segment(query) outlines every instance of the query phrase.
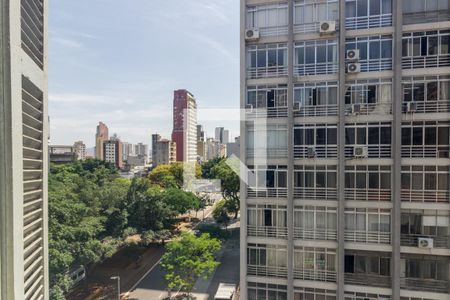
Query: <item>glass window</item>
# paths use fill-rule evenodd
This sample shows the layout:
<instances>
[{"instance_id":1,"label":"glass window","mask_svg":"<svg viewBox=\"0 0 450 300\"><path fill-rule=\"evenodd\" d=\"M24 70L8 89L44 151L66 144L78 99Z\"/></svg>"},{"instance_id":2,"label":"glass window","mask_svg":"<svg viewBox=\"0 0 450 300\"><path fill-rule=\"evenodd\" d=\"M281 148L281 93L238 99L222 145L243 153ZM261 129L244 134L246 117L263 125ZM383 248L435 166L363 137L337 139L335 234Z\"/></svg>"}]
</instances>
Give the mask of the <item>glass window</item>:
<instances>
[{"instance_id":1,"label":"glass window","mask_svg":"<svg viewBox=\"0 0 450 300\"><path fill-rule=\"evenodd\" d=\"M381 1L379 0L370 0L370 14L371 16L375 15L379 15L380 13L380 7Z\"/></svg>"},{"instance_id":2,"label":"glass window","mask_svg":"<svg viewBox=\"0 0 450 300\"><path fill-rule=\"evenodd\" d=\"M337 143L337 128L328 128L327 131L327 144L330 145L336 145Z\"/></svg>"},{"instance_id":3,"label":"glass window","mask_svg":"<svg viewBox=\"0 0 450 300\"><path fill-rule=\"evenodd\" d=\"M346 18L351 18L356 17L356 1L346 1Z\"/></svg>"},{"instance_id":4,"label":"glass window","mask_svg":"<svg viewBox=\"0 0 450 300\"><path fill-rule=\"evenodd\" d=\"M382 13L385 14L390 14L392 11L392 4L391 0L382 0Z\"/></svg>"},{"instance_id":5,"label":"glass window","mask_svg":"<svg viewBox=\"0 0 450 300\"><path fill-rule=\"evenodd\" d=\"M357 15L358 17L367 16L368 12L368 0L358 0L357 3Z\"/></svg>"},{"instance_id":6,"label":"glass window","mask_svg":"<svg viewBox=\"0 0 450 300\"><path fill-rule=\"evenodd\" d=\"M368 144L374 145L378 145L380 143L379 136L379 128L369 127L368 130Z\"/></svg>"},{"instance_id":7,"label":"glass window","mask_svg":"<svg viewBox=\"0 0 450 300\"><path fill-rule=\"evenodd\" d=\"M413 141L413 145L423 145L423 131L422 127L413 127L413 135L412 139Z\"/></svg>"},{"instance_id":8,"label":"glass window","mask_svg":"<svg viewBox=\"0 0 450 300\"><path fill-rule=\"evenodd\" d=\"M378 41L370 41L369 46L369 59L379 59L380 57L380 42ZM374 2L373 0L372 2Z\"/></svg>"},{"instance_id":9,"label":"glass window","mask_svg":"<svg viewBox=\"0 0 450 300\"><path fill-rule=\"evenodd\" d=\"M306 47L306 51L305 62L307 64L311 64L315 63L315 48L310 46L308 47Z\"/></svg>"},{"instance_id":10,"label":"glass window","mask_svg":"<svg viewBox=\"0 0 450 300\"><path fill-rule=\"evenodd\" d=\"M432 127L426 127L425 130L425 145L436 145L437 143L436 128Z\"/></svg>"},{"instance_id":11,"label":"glass window","mask_svg":"<svg viewBox=\"0 0 450 300\"><path fill-rule=\"evenodd\" d=\"M382 173L380 177L380 188L383 189L390 189L391 187L391 174L389 173Z\"/></svg>"},{"instance_id":12,"label":"glass window","mask_svg":"<svg viewBox=\"0 0 450 300\"><path fill-rule=\"evenodd\" d=\"M392 41L390 40L383 40L385 41L381 41L381 58L392 58Z\"/></svg>"},{"instance_id":13,"label":"glass window","mask_svg":"<svg viewBox=\"0 0 450 300\"><path fill-rule=\"evenodd\" d=\"M438 130L438 144L441 145L449 145L449 128L447 127L439 127Z\"/></svg>"}]
</instances>

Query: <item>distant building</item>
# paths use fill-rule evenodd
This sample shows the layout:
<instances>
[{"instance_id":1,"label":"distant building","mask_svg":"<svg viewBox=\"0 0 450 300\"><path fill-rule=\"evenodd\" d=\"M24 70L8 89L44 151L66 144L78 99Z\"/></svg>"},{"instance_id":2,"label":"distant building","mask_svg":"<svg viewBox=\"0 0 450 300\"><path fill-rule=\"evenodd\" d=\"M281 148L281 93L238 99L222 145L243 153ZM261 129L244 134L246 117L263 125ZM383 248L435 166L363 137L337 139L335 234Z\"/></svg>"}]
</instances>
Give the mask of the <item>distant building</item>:
<instances>
[{"instance_id":1,"label":"distant building","mask_svg":"<svg viewBox=\"0 0 450 300\"><path fill-rule=\"evenodd\" d=\"M141 166L145 166L147 159L147 157L140 155L138 156L128 156L127 159L127 165L129 165L131 167Z\"/></svg>"},{"instance_id":2,"label":"distant building","mask_svg":"<svg viewBox=\"0 0 450 300\"><path fill-rule=\"evenodd\" d=\"M147 158L149 153L148 146L148 145L141 143L137 143L139 144L134 145L134 150L135 148L134 155L137 156L145 156Z\"/></svg>"},{"instance_id":3,"label":"distant building","mask_svg":"<svg viewBox=\"0 0 450 300\"><path fill-rule=\"evenodd\" d=\"M78 160L85 160L86 158L86 145L82 142L84 141L78 141L74 143L75 152Z\"/></svg>"},{"instance_id":4,"label":"distant building","mask_svg":"<svg viewBox=\"0 0 450 300\"><path fill-rule=\"evenodd\" d=\"M207 156L207 151L206 142L202 140L198 141L197 142L197 160L200 162L202 162L206 160Z\"/></svg>"},{"instance_id":5,"label":"distant building","mask_svg":"<svg viewBox=\"0 0 450 300\"><path fill-rule=\"evenodd\" d=\"M173 124L172 141L176 143L176 160L179 161L195 162L197 155L197 105L194 96L186 90L183 89L174 91L173 112Z\"/></svg>"},{"instance_id":6,"label":"distant building","mask_svg":"<svg viewBox=\"0 0 450 300\"><path fill-rule=\"evenodd\" d=\"M224 127L216 127L215 130L215 140L221 143L222 143L223 137Z\"/></svg>"},{"instance_id":7,"label":"distant building","mask_svg":"<svg viewBox=\"0 0 450 300\"><path fill-rule=\"evenodd\" d=\"M50 162L53 163L61 164L66 163L70 163L76 161L78 158L76 151L76 147L71 145L49 145L49 152Z\"/></svg>"},{"instance_id":8,"label":"distant building","mask_svg":"<svg viewBox=\"0 0 450 300\"><path fill-rule=\"evenodd\" d=\"M205 133L203 129L203 125L197 125L197 141L204 141L205 139Z\"/></svg>"},{"instance_id":9,"label":"distant building","mask_svg":"<svg viewBox=\"0 0 450 300\"><path fill-rule=\"evenodd\" d=\"M124 142L122 143L123 149L123 160L126 161L127 161L129 156L135 156L134 145L131 143Z\"/></svg>"},{"instance_id":10,"label":"distant building","mask_svg":"<svg viewBox=\"0 0 450 300\"><path fill-rule=\"evenodd\" d=\"M112 163L119 169L123 169L123 153L122 144L120 140L117 136L113 136L110 140L104 142L103 145L103 151L104 149L103 156L105 161Z\"/></svg>"},{"instance_id":11,"label":"distant building","mask_svg":"<svg viewBox=\"0 0 450 300\"><path fill-rule=\"evenodd\" d=\"M221 143L224 144L225 144L229 143L230 135L229 130L226 130L226 128L223 132L222 139Z\"/></svg>"},{"instance_id":12,"label":"distant building","mask_svg":"<svg viewBox=\"0 0 450 300\"><path fill-rule=\"evenodd\" d=\"M208 138L205 144L206 150L206 156L205 160L207 161L221 156L221 146L220 142L212 138Z\"/></svg>"},{"instance_id":13,"label":"distant building","mask_svg":"<svg viewBox=\"0 0 450 300\"><path fill-rule=\"evenodd\" d=\"M166 139L161 139L161 136L158 134L154 134L152 137L152 166L155 167L159 165L166 164L170 164L175 162L176 158L177 148L176 143Z\"/></svg>"},{"instance_id":14,"label":"distant building","mask_svg":"<svg viewBox=\"0 0 450 300\"><path fill-rule=\"evenodd\" d=\"M99 122L99 125L97 126L96 137L95 152L95 156L97 159L104 160L104 151L103 147L105 140L106 142L109 138L109 132L108 128L103 122Z\"/></svg>"},{"instance_id":15,"label":"distant building","mask_svg":"<svg viewBox=\"0 0 450 300\"><path fill-rule=\"evenodd\" d=\"M240 137L236 137L235 140L235 142L226 144L226 156L227 158L232 156L233 155L237 156L235 157L240 157Z\"/></svg>"}]
</instances>

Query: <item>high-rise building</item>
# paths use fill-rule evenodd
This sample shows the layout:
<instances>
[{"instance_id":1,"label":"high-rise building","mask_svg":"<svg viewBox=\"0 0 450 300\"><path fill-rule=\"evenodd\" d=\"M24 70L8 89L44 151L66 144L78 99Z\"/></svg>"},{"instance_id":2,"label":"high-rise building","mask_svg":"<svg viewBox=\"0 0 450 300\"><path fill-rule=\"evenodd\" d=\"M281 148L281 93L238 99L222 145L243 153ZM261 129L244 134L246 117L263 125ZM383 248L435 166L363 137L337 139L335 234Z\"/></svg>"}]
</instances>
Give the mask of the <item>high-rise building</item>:
<instances>
[{"instance_id":1,"label":"high-rise building","mask_svg":"<svg viewBox=\"0 0 450 300\"><path fill-rule=\"evenodd\" d=\"M222 143L224 130L224 127L216 127L215 130L215 140L221 143Z\"/></svg>"},{"instance_id":2,"label":"high-rise building","mask_svg":"<svg viewBox=\"0 0 450 300\"><path fill-rule=\"evenodd\" d=\"M123 152L123 160L126 161L127 161L129 156L135 156L134 151L134 145L130 143L126 142L122 142Z\"/></svg>"},{"instance_id":3,"label":"high-rise building","mask_svg":"<svg viewBox=\"0 0 450 300\"><path fill-rule=\"evenodd\" d=\"M197 125L197 141L204 141L205 139L205 133L203 129L203 125Z\"/></svg>"},{"instance_id":4,"label":"high-rise building","mask_svg":"<svg viewBox=\"0 0 450 300\"><path fill-rule=\"evenodd\" d=\"M141 156L148 157L149 152L148 147L148 145L141 143L139 143L135 145L135 156Z\"/></svg>"},{"instance_id":5,"label":"high-rise building","mask_svg":"<svg viewBox=\"0 0 450 300\"><path fill-rule=\"evenodd\" d=\"M161 139L161 136L158 134L152 134L152 166L155 167L159 165L166 164L170 164L176 162L176 143L170 141L166 139Z\"/></svg>"},{"instance_id":6,"label":"high-rise building","mask_svg":"<svg viewBox=\"0 0 450 300\"><path fill-rule=\"evenodd\" d=\"M97 127L96 134L95 155L96 159L104 160L104 151L103 147L105 140L106 142L109 138L109 132L108 128L103 122L99 122L99 124Z\"/></svg>"},{"instance_id":7,"label":"high-rise building","mask_svg":"<svg viewBox=\"0 0 450 300\"><path fill-rule=\"evenodd\" d=\"M78 141L74 143L75 152L78 160L85 160L86 158L86 145L82 142L84 141Z\"/></svg>"},{"instance_id":8,"label":"high-rise building","mask_svg":"<svg viewBox=\"0 0 450 300\"><path fill-rule=\"evenodd\" d=\"M115 135L108 140L103 143L103 159L107 162L113 163L116 167L116 168L121 169L123 168L123 148L122 143L119 138Z\"/></svg>"},{"instance_id":9,"label":"high-rise building","mask_svg":"<svg viewBox=\"0 0 450 300\"><path fill-rule=\"evenodd\" d=\"M47 101L47 74L48 70L47 57L47 43L48 37L47 18L48 2L44 0L30 0L14 1L6 0L1 2L0 15L0 56L0 195L0 299L11 300L49 299L48 268L48 212L47 207L48 141L49 135Z\"/></svg>"},{"instance_id":10,"label":"high-rise building","mask_svg":"<svg viewBox=\"0 0 450 300\"><path fill-rule=\"evenodd\" d=\"M241 123L241 158L249 168L248 184L241 187L241 299L359 299L385 299L400 300L423 299L450 299L449 286L450 246L449 228L450 116L450 17L448 0L309 0L267 1L241 0L241 108L246 110L246 122Z\"/></svg>"},{"instance_id":11,"label":"high-rise building","mask_svg":"<svg viewBox=\"0 0 450 300\"><path fill-rule=\"evenodd\" d=\"M176 153L177 151L176 160L178 161L195 162L197 155L197 105L194 96L187 90L182 89L174 91L173 112L173 124L172 141L176 143Z\"/></svg>"},{"instance_id":12,"label":"high-rise building","mask_svg":"<svg viewBox=\"0 0 450 300\"><path fill-rule=\"evenodd\" d=\"M226 128L223 132L222 140L222 144L226 144L229 143L230 138L230 134L228 129L227 131Z\"/></svg>"}]
</instances>

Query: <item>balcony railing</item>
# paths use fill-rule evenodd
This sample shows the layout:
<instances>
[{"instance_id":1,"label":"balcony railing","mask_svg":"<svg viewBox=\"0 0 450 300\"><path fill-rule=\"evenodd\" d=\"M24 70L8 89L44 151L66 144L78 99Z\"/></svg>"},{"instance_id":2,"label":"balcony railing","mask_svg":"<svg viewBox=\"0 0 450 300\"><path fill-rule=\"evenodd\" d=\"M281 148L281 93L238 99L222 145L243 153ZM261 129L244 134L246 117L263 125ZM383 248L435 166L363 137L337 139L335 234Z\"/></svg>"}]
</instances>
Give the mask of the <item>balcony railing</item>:
<instances>
[{"instance_id":1,"label":"balcony railing","mask_svg":"<svg viewBox=\"0 0 450 300\"><path fill-rule=\"evenodd\" d=\"M337 189L335 188L313 188L299 187L295 187L294 190L294 198L297 199L301 199L308 200L306 199L315 200L337 200Z\"/></svg>"},{"instance_id":2,"label":"balcony railing","mask_svg":"<svg viewBox=\"0 0 450 300\"><path fill-rule=\"evenodd\" d=\"M248 265L247 265L247 274L250 275L256 276L275 277L280 277L282 278L287 277L287 268L285 267L262 266Z\"/></svg>"},{"instance_id":3,"label":"balcony railing","mask_svg":"<svg viewBox=\"0 0 450 300\"><path fill-rule=\"evenodd\" d=\"M380 15L361 17L356 17L346 18L346 23L345 21L346 29L348 30L361 29L374 28L381 27L392 26L392 14L388 14L384 15Z\"/></svg>"},{"instance_id":4,"label":"balcony railing","mask_svg":"<svg viewBox=\"0 0 450 300\"><path fill-rule=\"evenodd\" d=\"M390 244L391 239L390 237L390 233L388 232L370 231L362 231L346 230L345 233L345 241L351 242L366 243L386 244Z\"/></svg>"},{"instance_id":5,"label":"balcony railing","mask_svg":"<svg viewBox=\"0 0 450 300\"><path fill-rule=\"evenodd\" d=\"M450 203L450 192L447 190L419 190L401 189L401 201L412 202L421 202L442 203Z\"/></svg>"},{"instance_id":6,"label":"balcony railing","mask_svg":"<svg viewBox=\"0 0 450 300\"><path fill-rule=\"evenodd\" d=\"M363 201L391 201L391 190L389 189L377 189L357 188L346 188L345 191L345 200L350 201L348 200Z\"/></svg>"},{"instance_id":7,"label":"balcony railing","mask_svg":"<svg viewBox=\"0 0 450 300\"><path fill-rule=\"evenodd\" d=\"M345 273L345 277L344 278L345 284L350 284L361 285L379 287L390 287L391 285L391 278L390 276L386 276L376 275L364 273Z\"/></svg>"},{"instance_id":8,"label":"balcony railing","mask_svg":"<svg viewBox=\"0 0 450 300\"><path fill-rule=\"evenodd\" d=\"M363 60L360 61L361 67L361 72L372 72L377 71L392 70L392 59L390 58L383 58L379 59Z\"/></svg>"},{"instance_id":9,"label":"balcony railing","mask_svg":"<svg viewBox=\"0 0 450 300\"><path fill-rule=\"evenodd\" d=\"M329 104L330 105L317 105L313 106L311 105L305 106L301 106L299 110L294 110L294 116L297 117L311 117L332 116L337 116L338 108L338 106Z\"/></svg>"},{"instance_id":10,"label":"balcony railing","mask_svg":"<svg viewBox=\"0 0 450 300\"><path fill-rule=\"evenodd\" d=\"M436 146L416 145L403 145L401 151L402 157L405 158L449 158L450 147L446 146Z\"/></svg>"},{"instance_id":11,"label":"balcony railing","mask_svg":"<svg viewBox=\"0 0 450 300\"><path fill-rule=\"evenodd\" d=\"M317 63L315 64L309 64L295 65L294 68L294 75L297 76L322 75L327 74L333 74L337 73L338 68L338 64L336 63Z\"/></svg>"},{"instance_id":12,"label":"balcony railing","mask_svg":"<svg viewBox=\"0 0 450 300\"><path fill-rule=\"evenodd\" d=\"M283 238L287 238L287 229L286 227L264 226L256 226L248 225L247 228L247 232L248 236L257 237L264 237Z\"/></svg>"},{"instance_id":13,"label":"balcony railing","mask_svg":"<svg viewBox=\"0 0 450 300\"><path fill-rule=\"evenodd\" d=\"M439 11L430 11L426 12L410 13L404 13L403 16L403 23L406 25L410 24L429 23L437 22L450 21L450 15L448 11L449 10L441 10Z\"/></svg>"},{"instance_id":14,"label":"balcony railing","mask_svg":"<svg viewBox=\"0 0 450 300\"><path fill-rule=\"evenodd\" d=\"M268 78L279 77L284 77L288 75L288 70L287 66L270 66L270 67L248 68L247 69L247 78L250 79Z\"/></svg>"},{"instance_id":15,"label":"balcony railing","mask_svg":"<svg viewBox=\"0 0 450 300\"><path fill-rule=\"evenodd\" d=\"M390 158L391 156L391 145L369 145L367 146L366 146L368 150L368 158ZM348 158L354 158L354 150L355 146L346 146L345 149L345 157Z\"/></svg>"},{"instance_id":16,"label":"balcony railing","mask_svg":"<svg viewBox=\"0 0 450 300\"><path fill-rule=\"evenodd\" d=\"M309 158L337 158L337 145L314 145L316 146L310 145L312 146L294 146L294 159ZM314 147L315 152L315 156L311 157L308 156L308 148L312 148L310 147Z\"/></svg>"},{"instance_id":17,"label":"balcony railing","mask_svg":"<svg viewBox=\"0 0 450 300\"><path fill-rule=\"evenodd\" d=\"M250 198L262 197L263 198L286 198L287 196L287 189L285 188L260 188L256 189L248 188L247 195Z\"/></svg>"},{"instance_id":18,"label":"balcony railing","mask_svg":"<svg viewBox=\"0 0 450 300\"><path fill-rule=\"evenodd\" d=\"M314 23L295 24L294 25L294 34L301 33L318 33L320 30L320 22L312 22ZM336 31L339 31L339 21L336 20Z\"/></svg>"},{"instance_id":19,"label":"balcony railing","mask_svg":"<svg viewBox=\"0 0 450 300\"><path fill-rule=\"evenodd\" d=\"M433 240L433 248L450 249L450 237L448 236L437 236L418 234L402 234L401 237L401 245L404 246L413 247L417 247L418 245L418 239L421 238L429 238Z\"/></svg>"},{"instance_id":20,"label":"balcony railing","mask_svg":"<svg viewBox=\"0 0 450 300\"><path fill-rule=\"evenodd\" d=\"M324 270L299 269L295 269L295 266L293 271L294 277L294 279L307 280L317 281L332 282L336 282L336 271Z\"/></svg>"},{"instance_id":21,"label":"balcony railing","mask_svg":"<svg viewBox=\"0 0 450 300\"><path fill-rule=\"evenodd\" d=\"M260 35L260 36L264 37L273 36L278 36L287 35L288 33L288 27L287 25L285 26L280 26L264 27L260 27L258 28Z\"/></svg>"},{"instance_id":22,"label":"balcony railing","mask_svg":"<svg viewBox=\"0 0 450 300\"><path fill-rule=\"evenodd\" d=\"M407 102L403 102L403 107L402 111L405 113L409 113L407 107L407 103L415 103L415 108L414 113L445 113L450 112L450 101L448 100L440 100L438 101L421 101Z\"/></svg>"},{"instance_id":23,"label":"balcony railing","mask_svg":"<svg viewBox=\"0 0 450 300\"><path fill-rule=\"evenodd\" d=\"M410 278L401 278L400 283L402 289L421 291L425 291L441 293L449 293L449 281L447 280L422 279Z\"/></svg>"},{"instance_id":24,"label":"balcony railing","mask_svg":"<svg viewBox=\"0 0 450 300\"><path fill-rule=\"evenodd\" d=\"M381 115L392 114L392 103L359 103L357 104L346 104L345 112L347 116L353 115L356 116L363 115L361 116L368 115ZM356 105L360 106L358 111L354 111L354 109L355 105Z\"/></svg>"},{"instance_id":25,"label":"balcony railing","mask_svg":"<svg viewBox=\"0 0 450 300\"><path fill-rule=\"evenodd\" d=\"M247 119L260 118L280 118L287 117L288 115L288 111L287 107L271 107L269 108L260 108L246 109L246 117Z\"/></svg>"},{"instance_id":26,"label":"balcony railing","mask_svg":"<svg viewBox=\"0 0 450 300\"><path fill-rule=\"evenodd\" d=\"M450 66L450 54L445 54L447 55L431 56L406 57L402 57L402 69L408 69L425 68L442 67L446 67Z\"/></svg>"},{"instance_id":27,"label":"balcony railing","mask_svg":"<svg viewBox=\"0 0 450 300\"><path fill-rule=\"evenodd\" d=\"M318 228L312 229L306 229L299 227L294 227L294 239L316 240L337 240L337 230L335 229L322 229Z\"/></svg>"},{"instance_id":28,"label":"balcony railing","mask_svg":"<svg viewBox=\"0 0 450 300\"><path fill-rule=\"evenodd\" d=\"M265 157L271 159L283 158L287 158L287 149L255 149L251 149L247 148L247 158L256 158L254 157L260 158Z\"/></svg>"}]
</instances>

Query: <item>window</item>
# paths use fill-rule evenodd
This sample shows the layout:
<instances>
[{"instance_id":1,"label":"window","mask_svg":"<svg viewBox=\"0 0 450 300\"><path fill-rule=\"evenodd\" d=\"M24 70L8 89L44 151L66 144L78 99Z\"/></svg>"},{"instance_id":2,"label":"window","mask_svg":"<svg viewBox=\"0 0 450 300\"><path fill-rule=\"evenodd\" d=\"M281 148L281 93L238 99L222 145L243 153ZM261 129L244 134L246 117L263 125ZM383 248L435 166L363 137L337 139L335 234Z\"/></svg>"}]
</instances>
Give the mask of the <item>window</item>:
<instances>
[{"instance_id":1,"label":"window","mask_svg":"<svg viewBox=\"0 0 450 300\"><path fill-rule=\"evenodd\" d=\"M337 179L336 166L329 165L325 166L315 165L317 166L295 166L294 173L294 188L296 188L295 195L296 198L315 198L315 192L318 192L317 198L324 197L331 199L335 199L336 196L335 191L337 183ZM328 189L325 193L317 191L322 189Z\"/></svg>"},{"instance_id":2,"label":"window","mask_svg":"<svg viewBox=\"0 0 450 300\"><path fill-rule=\"evenodd\" d=\"M323 248L301 247L294 247L294 270L297 270L301 272L305 270L312 270L321 271L336 272L336 250L334 249ZM309 274L308 276L296 276L300 279L315 280L321 280L322 275L315 278L311 278Z\"/></svg>"},{"instance_id":3,"label":"window","mask_svg":"<svg viewBox=\"0 0 450 300\"><path fill-rule=\"evenodd\" d=\"M247 74L248 78L259 78L270 77L287 76L287 44L265 44L263 45L251 46L247 47Z\"/></svg>"},{"instance_id":4,"label":"window","mask_svg":"<svg viewBox=\"0 0 450 300\"><path fill-rule=\"evenodd\" d=\"M338 0L315 0L311 1L307 0L299 0L294 2L294 33L307 32L319 32L319 22L324 21L330 21L337 20L339 16L338 11Z\"/></svg>"},{"instance_id":5,"label":"window","mask_svg":"<svg viewBox=\"0 0 450 300\"><path fill-rule=\"evenodd\" d=\"M247 9L247 29L255 28L259 30L261 36L266 36L283 35L287 34L288 10L286 4L280 4L278 5L265 5L249 7Z\"/></svg>"},{"instance_id":6,"label":"window","mask_svg":"<svg viewBox=\"0 0 450 300\"><path fill-rule=\"evenodd\" d=\"M338 58L337 51L337 40L316 40L314 41L299 42L295 44L295 75L299 76L312 75L337 73L337 62Z\"/></svg>"},{"instance_id":7,"label":"window","mask_svg":"<svg viewBox=\"0 0 450 300\"><path fill-rule=\"evenodd\" d=\"M405 103L413 101L419 102L416 108L416 113L435 112L450 112L450 107L449 103L450 97L449 92L450 80L450 76L428 76L426 77L411 77L403 78L403 102Z\"/></svg>"},{"instance_id":8,"label":"window","mask_svg":"<svg viewBox=\"0 0 450 300\"><path fill-rule=\"evenodd\" d=\"M431 121L421 122L402 123L402 157L443 157L448 158L449 152L449 130L450 122Z\"/></svg>"},{"instance_id":9,"label":"window","mask_svg":"<svg viewBox=\"0 0 450 300\"><path fill-rule=\"evenodd\" d=\"M433 280L439 280L448 281L449 277L448 275L449 271L449 264L448 260L439 257L427 256L416 257L403 257L401 260L401 267L405 270L401 277L406 278L411 278Z\"/></svg>"},{"instance_id":10,"label":"window","mask_svg":"<svg viewBox=\"0 0 450 300\"><path fill-rule=\"evenodd\" d=\"M296 206L294 209L294 225L296 238L313 239L336 239L337 220L336 207L305 206ZM324 233L328 231L328 235Z\"/></svg>"},{"instance_id":11,"label":"window","mask_svg":"<svg viewBox=\"0 0 450 300\"><path fill-rule=\"evenodd\" d=\"M390 189L391 184L390 181L390 166L362 166L346 166L345 184L347 189L351 189L355 188L358 189L362 188L377 189ZM374 200L378 200L378 199L374 197ZM389 201L391 199L386 199Z\"/></svg>"},{"instance_id":12,"label":"window","mask_svg":"<svg viewBox=\"0 0 450 300\"><path fill-rule=\"evenodd\" d=\"M450 171L449 167L443 166L402 166L402 189L416 190L421 191L423 190L432 191L438 190L447 192L449 185L449 177Z\"/></svg>"},{"instance_id":13,"label":"window","mask_svg":"<svg viewBox=\"0 0 450 300\"><path fill-rule=\"evenodd\" d=\"M253 126L247 126L247 153L250 157L256 155L260 156L265 155L268 157L285 157L287 149L287 125L269 125L264 128L256 128ZM266 153L266 154L260 152L262 151Z\"/></svg>"},{"instance_id":14,"label":"window","mask_svg":"<svg viewBox=\"0 0 450 300\"><path fill-rule=\"evenodd\" d=\"M432 22L445 21L449 20L449 7L448 0L408 0L403 6L403 16L404 24L425 23Z\"/></svg>"},{"instance_id":15,"label":"window","mask_svg":"<svg viewBox=\"0 0 450 300\"><path fill-rule=\"evenodd\" d=\"M364 256L357 254L345 254L345 273L364 274L369 274L383 276L390 276L390 257L383 257L372 255L368 255Z\"/></svg>"},{"instance_id":16,"label":"window","mask_svg":"<svg viewBox=\"0 0 450 300\"><path fill-rule=\"evenodd\" d=\"M287 174L287 166L257 166L255 167L249 167L249 173L248 177L253 179L249 181L249 186L253 188L286 188Z\"/></svg>"},{"instance_id":17,"label":"window","mask_svg":"<svg viewBox=\"0 0 450 300\"><path fill-rule=\"evenodd\" d=\"M379 27L388 26L392 26L392 5L391 0L346 0L346 29L358 29Z\"/></svg>"},{"instance_id":18,"label":"window","mask_svg":"<svg viewBox=\"0 0 450 300\"><path fill-rule=\"evenodd\" d=\"M247 89L247 104L255 109L262 108L287 107L287 85L278 85L276 86L249 86Z\"/></svg>"},{"instance_id":19,"label":"window","mask_svg":"<svg viewBox=\"0 0 450 300\"><path fill-rule=\"evenodd\" d=\"M361 71L365 72L372 71L392 70L392 36L371 36L369 37L360 37L348 39L346 41L346 50L356 49L360 49L360 55Z\"/></svg>"}]
</instances>

